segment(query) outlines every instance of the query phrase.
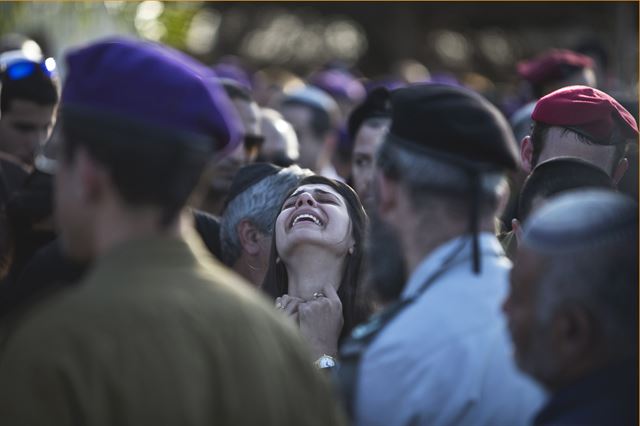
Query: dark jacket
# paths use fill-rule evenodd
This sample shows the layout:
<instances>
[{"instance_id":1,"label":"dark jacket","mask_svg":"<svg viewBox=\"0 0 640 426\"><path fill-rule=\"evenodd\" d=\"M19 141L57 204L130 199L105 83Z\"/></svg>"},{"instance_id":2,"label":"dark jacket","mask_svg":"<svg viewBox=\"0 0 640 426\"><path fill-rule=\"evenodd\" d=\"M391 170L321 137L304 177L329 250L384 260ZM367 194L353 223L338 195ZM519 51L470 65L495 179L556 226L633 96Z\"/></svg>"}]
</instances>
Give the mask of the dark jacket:
<instances>
[{"instance_id":1,"label":"dark jacket","mask_svg":"<svg viewBox=\"0 0 640 426\"><path fill-rule=\"evenodd\" d=\"M622 426L629 425L634 426L638 424L638 360L623 363L602 369L554 393L547 404L536 416L534 424L547 426L598 425L607 426L611 425Z\"/></svg>"}]
</instances>

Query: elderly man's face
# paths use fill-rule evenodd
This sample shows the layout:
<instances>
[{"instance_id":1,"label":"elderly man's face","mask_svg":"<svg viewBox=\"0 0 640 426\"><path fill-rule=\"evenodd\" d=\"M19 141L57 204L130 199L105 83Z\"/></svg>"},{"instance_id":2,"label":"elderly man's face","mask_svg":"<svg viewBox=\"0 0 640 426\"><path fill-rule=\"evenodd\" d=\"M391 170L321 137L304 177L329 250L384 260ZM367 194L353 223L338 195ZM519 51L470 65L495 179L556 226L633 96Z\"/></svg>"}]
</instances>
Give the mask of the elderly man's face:
<instances>
[{"instance_id":1,"label":"elderly man's face","mask_svg":"<svg viewBox=\"0 0 640 426\"><path fill-rule=\"evenodd\" d=\"M525 247L520 247L510 277L510 292L503 304L503 310L508 320L509 331L513 342L515 359L520 369L544 383L552 375L553 367L553 349L550 344L551 338L549 324L543 323L538 312L538 289L546 267L545 263L541 257Z\"/></svg>"}]
</instances>

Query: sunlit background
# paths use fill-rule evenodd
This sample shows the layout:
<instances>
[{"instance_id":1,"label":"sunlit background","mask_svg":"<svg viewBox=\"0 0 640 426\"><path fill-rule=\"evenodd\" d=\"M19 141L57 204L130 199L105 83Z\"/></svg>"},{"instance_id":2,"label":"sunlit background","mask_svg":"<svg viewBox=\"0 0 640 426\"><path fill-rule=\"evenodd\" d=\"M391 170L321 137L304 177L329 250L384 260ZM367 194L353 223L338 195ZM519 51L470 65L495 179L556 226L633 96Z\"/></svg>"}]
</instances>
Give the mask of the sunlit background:
<instances>
[{"instance_id":1,"label":"sunlit background","mask_svg":"<svg viewBox=\"0 0 640 426\"><path fill-rule=\"evenodd\" d=\"M29 35L41 43L47 53L59 59L65 48L113 33L134 35L163 42L188 52L210 65L229 54L251 70L274 64L304 75L330 61L336 61L356 69L368 77L380 76L395 70L400 66L409 79L431 74L445 73L472 85L495 85L497 89L512 84L515 79L514 66L516 61L551 47L574 48L581 44L598 41L609 53L607 66L627 90L637 90L638 36L638 3L628 2L443 3L286 3L165 2L149 0L141 2L120 1L57 3L0 2L0 33L19 32Z\"/></svg>"}]
</instances>

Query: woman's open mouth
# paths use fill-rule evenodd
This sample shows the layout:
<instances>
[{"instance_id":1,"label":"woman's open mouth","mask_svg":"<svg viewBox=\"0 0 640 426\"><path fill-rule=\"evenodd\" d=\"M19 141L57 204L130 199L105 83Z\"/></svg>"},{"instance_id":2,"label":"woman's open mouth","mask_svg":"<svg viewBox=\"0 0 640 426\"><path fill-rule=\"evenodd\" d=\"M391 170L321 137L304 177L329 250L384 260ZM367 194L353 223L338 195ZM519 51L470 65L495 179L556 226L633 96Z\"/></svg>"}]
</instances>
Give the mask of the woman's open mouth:
<instances>
[{"instance_id":1,"label":"woman's open mouth","mask_svg":"<svg viewBox=\"0 0 640 426\"><path fill-rule=\"evenodd\" d=\"M316 224L318 226L323 226L323 223L321 219L315 215L310 213L303 213L296 215L291 223L291 224L290 228L296 225L297 223L302 222L312 222Z\"/></svg>"}]
</instances>

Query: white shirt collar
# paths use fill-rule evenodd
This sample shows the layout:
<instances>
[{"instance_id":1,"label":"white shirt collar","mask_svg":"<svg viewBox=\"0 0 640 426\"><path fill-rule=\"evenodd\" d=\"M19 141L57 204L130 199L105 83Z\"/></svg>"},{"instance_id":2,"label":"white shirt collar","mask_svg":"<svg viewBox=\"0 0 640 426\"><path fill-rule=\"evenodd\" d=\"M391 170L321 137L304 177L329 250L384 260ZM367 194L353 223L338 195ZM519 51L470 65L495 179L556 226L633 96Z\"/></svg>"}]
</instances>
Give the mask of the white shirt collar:
<instances>
[{"instance_id":1,"label":"white shirt collar","mask_svg":"<svg viewBox=\"0 0 640 426\"><path fill-rule=\"evenodd\" d=\"M472 240L469 234L465 234L454 238L440 245L424 258L413 271L402 293L402 298L407 298L415 294L429 277L439 269L443 263L453 255L457 259L464 259L468 260L457 265L463 265L471 270L471 250ZM484 232L478 235L481 255L490 254L499 256L505 254L497 238L492 233Z\"/></svg>"}]
</instances>

